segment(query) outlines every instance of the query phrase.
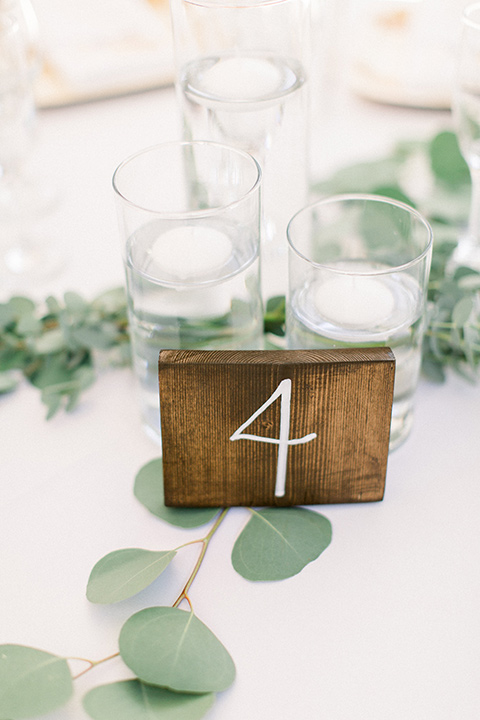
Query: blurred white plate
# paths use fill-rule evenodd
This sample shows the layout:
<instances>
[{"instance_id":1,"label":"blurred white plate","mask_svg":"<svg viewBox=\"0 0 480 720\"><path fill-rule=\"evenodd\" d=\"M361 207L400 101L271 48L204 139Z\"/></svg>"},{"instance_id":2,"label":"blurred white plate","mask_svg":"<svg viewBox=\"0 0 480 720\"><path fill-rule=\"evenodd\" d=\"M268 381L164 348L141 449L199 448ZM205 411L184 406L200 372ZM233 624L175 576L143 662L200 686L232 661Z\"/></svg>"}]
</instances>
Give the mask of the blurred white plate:
<instances>
[{"instance_id":1,"label":"blurred white plate","mask_svg":"<svg viewBox=\"0 0 480 720\"><path fill-rule=\"evenodd\" d=\"M43 70L38 82L36 92L39 107L53 107L82 102L160 87L174 82L173 51L168 0L33 0L40 27L40 37L44 58Z\"/></svg>"}]
</instances>

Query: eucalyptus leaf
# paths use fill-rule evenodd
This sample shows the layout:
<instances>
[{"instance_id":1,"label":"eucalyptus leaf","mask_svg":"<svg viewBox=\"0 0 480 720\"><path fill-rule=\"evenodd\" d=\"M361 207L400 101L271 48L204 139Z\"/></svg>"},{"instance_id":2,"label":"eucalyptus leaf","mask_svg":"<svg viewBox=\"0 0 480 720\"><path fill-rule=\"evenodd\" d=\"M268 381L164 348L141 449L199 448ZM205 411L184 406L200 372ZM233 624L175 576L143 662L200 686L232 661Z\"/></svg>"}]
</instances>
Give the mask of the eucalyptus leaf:
<instances>
[{"instance_id":1,"label":"eucalyptus leaf","mask_svg":"<svg viewBox=\"0 0 480 720\"><path fill-rule=\"evenodd\" d=\"M8 371L0 371L0 394L8 393L16 389L18 383L18 379L17 375L12 372Z\"/></svg>"},{"instance_id":2,"label":"eucalyptus leaf","mask_svg":"<svg viewBox=\"0 0 480 720\"><path fill-rule=\"evenodd\" d=\"M480 290L480 273L470 273L459 278L458 283L461 288L465 290L476 291Z\"/></svg>"},{"instance_id":3,"label":"eucalyptus leaf","mask_svg":"<svg viewBox=\"0 0 480 720\"><path fill-rule=\"evenodd\" d=\"M53 296L49 296L46 300L46 305L48 310L51 315L55 315L61 312L61 306L57 299Z\"/></svg>"},{"instance_id":4,"label":"eucalyptus leaf","mask_svg":"<svg viewBox=\"0 0 480 720\"><path fill-rule=\"evenodd\" d=\"M251 510L252 516L235 543L232 553L232 563L235 570L246 579L254 581L273 581L285 579L298 573L309 563L316 559L330 544L332 536L331 525L327 518L313 511L302 508L267 508L260 511Z\"/></svg>"},{"instance_id":5,"label":"eucalyptus leaf","mask_svg":"<svg viewBox=\"0 0 480 720\"><path fill-rule=\"evenodd\" d=\"M136 475L134 489L134 495L151 513L172 525L185 528L199 527L212 520L219 511L219 508L177 508L165 506L164 501L163 470L163 462L161 458L156 458L142 467Z\"/></svg>"},{"instance_id":6,"label":"eucalyptus leaf","mask_svg":"<svg viewBox=\"0 0 480 720\"><path fill-rule=\"evenodd\" d=\"M472 297L464 297L456 303L452 313L452 321L458 325L463 326L469 319L472 314L474 307L474 301Z\"/></svg>"},{"instance_id":7,"label":"eucalyptus leaf","mask_svg":"<svg viewBox=\"0 0 480 720\"><path fill-rule=\"evenodd\" d=\"M47 407L47 412L46 419L48 420L52 418L58 411L62 404L62 394L59 392L48 392L42 391L42 400Z\"/></svg>"},{"instance_id":8,"label":"eucalyptus leaf","mask_svg":"<svg viewBox=\"0 0 480 720\"><path fill-rule=\"evenodd\" d=\"M88 347L94 349L103 350L107 350L115 344L117 336L116 329L105 323L98 323L100 324L88 326L84 325L73 330L71 334L76 343L80 346Z\"/></svg>"},{"instance_id":9,"label":"eucalyptus leaf","mask_svg":"<svg viewBox=\"0 0 480 720\"><path fill-rule=\"evenodd\" d=\"M11 303L2 303L0 306L0 330L3 331L12 324L15 320L15 314L10 304Z\"/></svg>"},{"instance_id":10,"label":"eucalyptus leaf","mask_svg":"<svg viewBox=\"0 0 480 720\"><path fill-rule=\"evenodd\" d=\"M42 389L46 387L65 383L70 381L72 374L66 365L64 358L56 355L51 355L41 359L41 362L37 363L36 369L32 374L30 380L35 387Z\"/></svg>"},{"instance_id":11,"label":"eucalyptus leaf","mask_svg":"<svg viewBox=\"0 0 480 720\"><path fill-rule=\"evenodd\" d=\"M163 688L146 685L138 680L134 679L109 684L97 687L89 691L83 700L84 709L93 720L156 720L200 720L212 706L215 701L215 695L211 693L205 694L185 694L173 692Z\"/></svg>"},{"instance_id":12,"label":"eucalyptus leaf","mask_svg":"<svg viewBox=\"0 0 480 720\"><path fill-rule=\"evenodd\" d=\"M137 613L127 620L122 628L119 639L119 649L123 660L141 681L179 692L196 693L218 692L224 690L231 685L235 677L235 666L228 652L215 635L195 616L193 612L171 607L151 607Z\"/></svg>"},{"instance_id":13,"label":"eucalyptus leaf","mask_svg":"<svg viewBox=\"0 0 480 720\"><path fill-rule=\"evenodd\" d=\"M23 336L30 335L36 335L40 333L42 329L42 324L40 320L36 317L32 314L25 314L20 317L18 321L16 329L18 334Z\"/></svg>"},{"instance_id":14,"label":"eucalyptus leaf","mask_svg":"<svg viewBox=\"0 0 480 720\"><path fill-rule=\"evenodd\" d=\"M280 296L274 296L267 301L264 318L264 332L273 334L282 337L285 335L285 321L286 301L284 295Z\"/></svg>"},{"instance_id":15,"label":"eucalyptus leaf","mask_svg":"<svg viewBox=\"0 0 480 720\"><path fill-rule=\"evenodd\" d=\"M20 318L25 315L30 315L34 312L35 308L35 303L29 298L21 296L13 296L8 303L15 317Z\"/></svg>"},{"instance_id":16,"label":"eucalyptus leaf","mask_svg":"<svg viewBox=\"0 0 480 720\"><path fill-rule=\"evenodd\" d=\"M67 413L75 410L79 403L80 397L80 388L76 389L72 389L67 395L67 401L65 405L65 409ZM42 394L42 398L46 397L45 396L45 390Z\"/></svg>"},{"instance_id":17,"label":"eucalyptus leaf","mask_svg":"<svg viewBox=\"0 0 480 720\"><path fill-rule=\"evenodd\" d=\"M93 384L95 380L96 376L95 372L93 368L90 364L84 363L79 366L80 367L75 367L73 374L74 379L78 390L85 390Z\"/></svg>"},{"instance_id":18,"label":"eucalyptus leaf","mask_svg":"<svg viewBox=\"0 0 480 720\"><path fill-rule=\"evenodd\" d=\"M103 314L112 315L123 312L126 312L127 302L126 293L124 287L118 287L106 291L97 296L92 303L92 308L99 311Z\"/></svg>"},{"instance_id":19,"label":"eucalyptus leaf","mask_svg":"<svg viewBox=\"0 0 480 720\"><path fill-rule=\"evenodd\" d=\"M386 158L378 160L357 163L340 169L333 174L328 180L318 183L313 187L313 191L319 194L330 193L363 192L372 192L374 187L383 186L390 186L396 184L398 168L400 164L398 158Z\"/></svg>"},{"instance_id":20,"label":"eucalyptus leaf","mask_svg":"<svg viewBox=\"0 0 480 720\"><path fill-rule=\"evenodd\" d=\"M130 548L115 551L110 553L97 562L91 572L87 586L87 597L90 602L103 604L119 602L136 594L145 588L158 578L174 558L176 554L176 550L156 552L142 549Z\"/></svg>"},{"instance_id":21,"label":"eucalyptus leaf","mask_svg":"<svg viewBox=\"0 0 480 720\"><path fill-rule=\"evenodd\" d=\"M470 173L467 164L460 151L456 134L450 131L444 131L434 136L429 146L431 166L433 172L438 179L451 186L456 186L470 183Z\"/></svg>"},{"instance_id":22,"label":"eucalyptus leaf","mask_svg":"<svg viewBox=\"0 0 480 720\"><path fill-rule=\"evenodd\" d=\"M442 363L434 360L430 357L424 357L422 361L422 372L426 378L434 382L439 383L444 383L446 379L445 371Z\"/></svg>"},{"instance_id":23,"label":"eucalyptus leaf","mask_svg":"<svg viewBox=\"0 0 480 720\"><path fill-rule=\"evenodd\" d=\"M476 371L477 363L475 349L480 350L480 329L470 326L466 326L464 329L465 353L466 358L471 370Z\"/></svg>"},{"instance_id":24,"label":"eucalyptus leaf","mask_svg":"<svg viewBox=\"0 0 480 720\"><path fill-rule=\"evenodd\" d=\"M72 694L72 679L68 665L65 659L41 650L19 645L0 645L0 719L5 720L17 720L34 717L47 713L65 704Z\"/></svg>"},{"instance_id":25,"label":"eucalyptus leaf","mask_svg":"<svg viewBox=\"0 0 480 720\"><path fill-rule=\"evenodd\" d=\"M53 353L57 353L61 350L65 348L65 340L63 332L60 328L55 328L45 333L34 341L34 350L39 355L48 355Z\"/></svg>"},{"instance_id":26,"label":"eucalyptus leaf","mask_svg":"<svg viewBox=\"0 0 480 720\"><path fill-rule=\"evenodd\" d=\"M88 310L88 305L84 298L80 294L71 291L67 291L64 295L65 306L69 313L82 316L85 315Z\"/></svg>"},{"instance_id":27,"label":"eucalyptus leaf","mask_svg":"<svg viewBox=\"0 0 480 720\"><path fill-rule=\"evenodd\" d=\"M48 358L37 373L32 378L32 383L38 387L45 393L51 392L55 393L59 392L67 394L85 389L93 383L95 376L93 369L85 366L71 369L59 358L54 356Z\"/></svg>"}]
</instances>

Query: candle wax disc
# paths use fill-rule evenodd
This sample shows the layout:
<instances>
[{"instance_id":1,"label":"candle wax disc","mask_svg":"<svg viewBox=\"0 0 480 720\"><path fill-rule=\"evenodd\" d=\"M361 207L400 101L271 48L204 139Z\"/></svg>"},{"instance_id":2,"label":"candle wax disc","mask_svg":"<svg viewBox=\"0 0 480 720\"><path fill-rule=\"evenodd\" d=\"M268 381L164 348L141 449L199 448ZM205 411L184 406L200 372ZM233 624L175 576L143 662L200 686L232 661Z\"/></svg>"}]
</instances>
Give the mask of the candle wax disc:
<instances>
[{"instance_id":1,"label":"candle wax disc","mask_svg":"<svg viewBox=\"0 0 480 720\"><path fill-rule=\"evenodd\" d=\"M394 297L391 291L384 281L368 277L340 275L318 285L314 293L314 302L317 312L326 320L338 326L353 329L367 329L376 327L391 317L394 310Z\"/></svg>"},{"instance_id":2,"label":"candle wax disc","mask_svg":"<svg viewBox=\"0 0 480 720\"><path fill-rule=\"evenodd\" d=\"M269 61L262 59L243 57L235 57L219 61L203 74L201 80L201 90L212 96L222 97L237 101L245 101L264 97L277 92L281 84L282 77L280 71Z\"/></svg>"},{"instance_id":3,"label":"candle wax disc","mask_svg":"<svg viewBox=\"0 0 480 720\"><path fill-rule=\"evenodd\" d=\"M148 271L156 275L162 275L167 274L178 280L185 281L194 278L202 278L213 273L223 267L228 261L232 254L232 245L228 236L224 233L213 228L193 226L179 226L162 233L154 242L149 252L150 260Z\"/></svg>"}]
</instances>

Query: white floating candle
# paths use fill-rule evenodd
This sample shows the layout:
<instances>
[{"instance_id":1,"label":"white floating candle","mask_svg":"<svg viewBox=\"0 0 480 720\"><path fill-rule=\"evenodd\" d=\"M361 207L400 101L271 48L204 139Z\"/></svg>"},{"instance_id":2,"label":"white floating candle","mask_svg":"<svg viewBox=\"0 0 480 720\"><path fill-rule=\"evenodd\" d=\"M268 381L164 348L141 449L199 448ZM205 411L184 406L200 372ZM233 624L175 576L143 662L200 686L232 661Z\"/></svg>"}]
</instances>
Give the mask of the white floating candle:
<instances>
[{"instance_id":1,"label":"white floating candle","mask_svg":"<svg viewBox=\"0 0 480 720\"><path fill-rule=\"evenodd\" d=\"M232 254L232 243L226 234L216 229L193 225L175 227L163 233L155 240L150 249L149 254L148 273L157 276L159 280L166 279L165 274L178 281L191 281L196 279L200 280L215 273L227 263Z\"/></svg>"},{"instance_id":2,"label":"white floating candle","mask_svg":"<svg viewBox=\"0 0 480 720\"><path fill-rule=\"evenodd\" d=\"M382 279L361 276L339 275L319 284L314 293L314 302L317 312L326 320L335 325L349 329L371 329L377 327L387 320L394 313L395 303L393 293Z\"/></svg>"},{"instance_id":3,"label":"white floating candle","mask_svg":"<svg viewBox=\"0 0 480 720\"><path fill-rule=\"evenodd\" d=\"M276 93L281 85L282 77L279 69L269 61L261 58L239 57L220 59L220 60L202 74L200 86L201 90L209 95L239 101L245 101L264 97Z\"/></svg>"}]
</instances>

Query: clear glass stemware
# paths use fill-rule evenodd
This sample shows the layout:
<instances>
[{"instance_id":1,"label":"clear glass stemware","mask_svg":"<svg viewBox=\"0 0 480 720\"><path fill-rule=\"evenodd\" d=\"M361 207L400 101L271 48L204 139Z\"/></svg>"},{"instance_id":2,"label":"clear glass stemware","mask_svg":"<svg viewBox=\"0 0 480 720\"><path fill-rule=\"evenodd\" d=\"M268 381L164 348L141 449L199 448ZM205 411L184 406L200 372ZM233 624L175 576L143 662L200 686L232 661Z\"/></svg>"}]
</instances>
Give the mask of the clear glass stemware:
<instances>
[{"instance_id":1,"label":"clear glass stemware","mask_svg":"<svg viewBox=\"0 0 480 720\"><path fill-rule=\"evenodd\" d=\"M0 272L3 290L28 292L37 281L49 278L60 266L60 256L44 232L44 219L53 207L54 194L44 182L30 173L30 163L34 153L36 129L35 81L41 66L36 18L29 0L0 0Z\"/></svg>"},{"instance_id":2,"label":"clear glass stemware","mask_svg":"<svg viewBox=\"0 0 480 720\"><path fill-rule=\"evenodd\" d=\"M467 232L459 241L454 257L454 264L466 265L480 270L480 1L467 6L463 13L457 65L452 103L452 109L458 139L461 151L469 167L472 183L472 194Z\"/></svg>"}]
</instances>

